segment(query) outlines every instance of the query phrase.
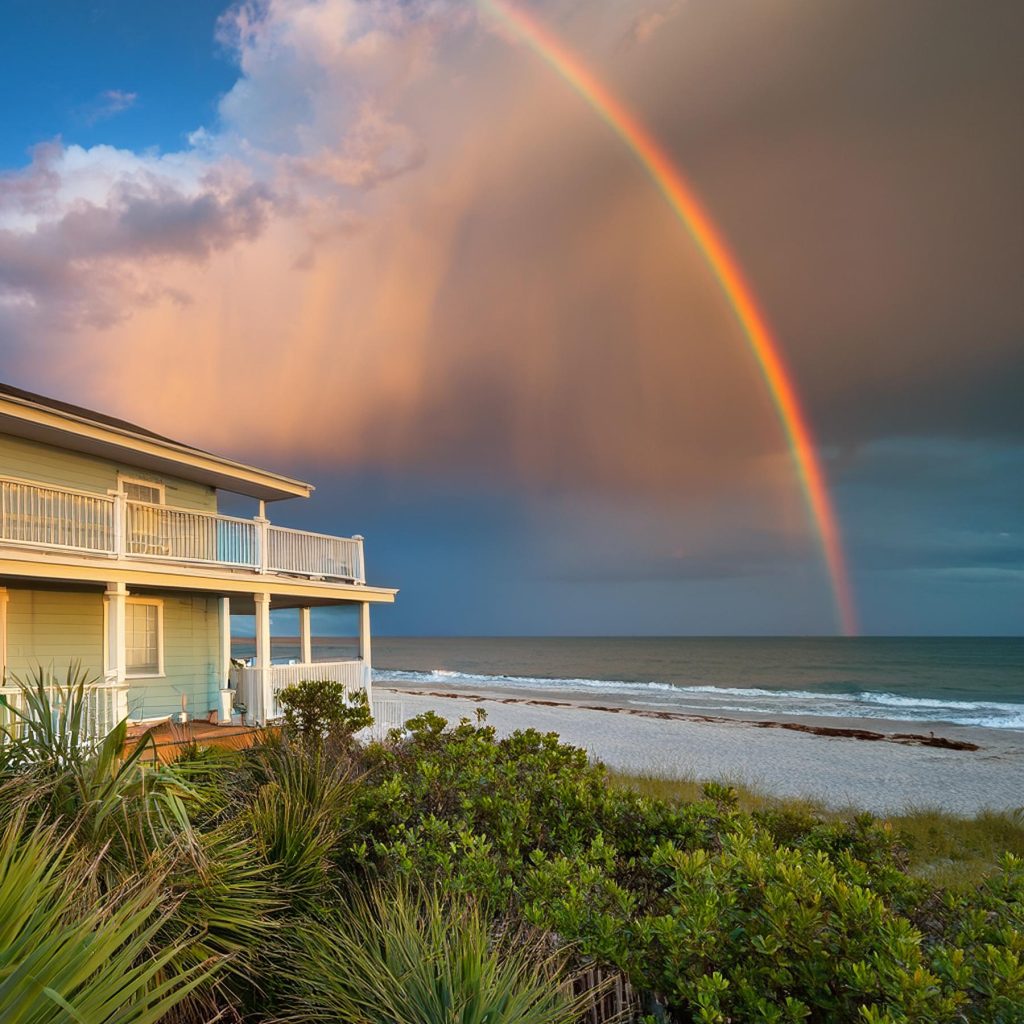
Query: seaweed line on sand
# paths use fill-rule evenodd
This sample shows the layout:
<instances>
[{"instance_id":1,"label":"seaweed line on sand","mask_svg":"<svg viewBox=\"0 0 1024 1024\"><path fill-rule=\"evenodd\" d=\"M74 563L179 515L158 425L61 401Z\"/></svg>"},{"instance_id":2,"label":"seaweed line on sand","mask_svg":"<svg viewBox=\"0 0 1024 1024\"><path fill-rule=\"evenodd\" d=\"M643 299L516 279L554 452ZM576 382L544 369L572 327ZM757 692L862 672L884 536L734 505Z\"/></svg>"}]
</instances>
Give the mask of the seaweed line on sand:
<instances>
[{"instance_id":1,"label":"seaweed line on sand","mask_svg":"<svg viewBox=\"0 0 1024 1024\"><path fill-rule=\"evenodd\" d=\"M907 745L916 745L963 751L978 751L979 745L967 741L953 740L940 736L911 733L887 733L864 729L808 725L803 723L740 719L662 711L657 711L532 698L504 697L490 697L476 694L402 689L398 692L418 696L509 704L518 704L549 707L563 707L659 719L728 724L739 724L761 728L778 728L821 736L869 741L884 741Z\"/></svg>"}]
</instances>

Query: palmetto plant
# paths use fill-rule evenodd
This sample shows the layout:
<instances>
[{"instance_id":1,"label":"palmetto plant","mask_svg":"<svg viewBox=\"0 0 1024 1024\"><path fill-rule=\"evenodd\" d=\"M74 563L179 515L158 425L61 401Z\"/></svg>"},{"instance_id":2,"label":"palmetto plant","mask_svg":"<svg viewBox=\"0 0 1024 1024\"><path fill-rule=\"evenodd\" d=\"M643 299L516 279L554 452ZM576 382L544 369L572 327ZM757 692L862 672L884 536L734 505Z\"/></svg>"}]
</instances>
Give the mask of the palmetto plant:
<instances>
[{"instance_id":1,"label":"palmetto plant","mask_svg":"<svg viewBox=\"0 0 1024 1024\"><path fill-rule=\"evenodd\" d=\"M452 906L434 892L395 888L375 888L299 931L294 961L298 990L291 1013L284 1018L295 1022L346 1021L355 1024L575 1024L591 998L569 996L563 958L522 933L507 933L494 938L485 916L475 906Z\"/></svg>"},{"instance_id":2,"label":"palmetto plant","mask_svg":"<svg viewBox=\"0 0 1024 1024\"><path fill-rule=\"evenodd\" d=\"M74 856L70 839L53 825L28 828L22 813L12 818L0 837L0 1019L6 1024L155 1024L212 975L215 967L208 962L183 973L166 970L182 949L170 944L153 956L148 949L151 938L165 922L167 911L160 913L162 879L156 875L113 892L99 904L81 899L89 871Z\"/></svg>"},{"instance_id":3,"label":"palmetto plant","mask_svg":"<svg viewBox=\"0 0 1024 1024\"><path fill-rule=\"evenodd\" d=\"M249 833L230 820L216 824L225 810L225 796L212 781L213 773L197 759L182 768L156 762L151 741L145 738L129 748L126 722L119 723L105 736L94 741L83 734L85 682L73 671L70 685L54 690L42 674L23 688L19 726L10 742L0 749L0 827L20 821L32 827L60 827L66 856L63 865L87 861L91 869L68 882L68 889L102 907L118 902L126 889L145 889L153 903L136 949L142 957L155 956L161 965L161 977L190 977L199 969L199 985L176 1010L176 1019L211 1020L219 995L210 985L221 985L231 970L244 974L272 927L271 915L285 902L269 889L270 867L253 855ZM203 966L216 959L226 966L212 981ZM206 823L204 832L193 828L190 811ZM230 777L230 762L220 759L220 771ZM96 925L106 936L111 926L105 918Z\"/></svg>"},{"instance_id":4,"label":"palmetto plant","mask_svg":"<svg viewBox=\"0 0 1024 1024\"><path fill-rule=\"evenodd\" d=\"M73 665L66 686L53 687L51 673L41 668L30 682L15 680L22 690L21 707L10 707L17 719L17 728L0 749L0 821L23 808L29 813L74 823L73 837L76 848L98 857L101 877L112 886L166 850L178 837L191 831L185 804L190 795L186 782L172 767L146 763L152 752L152 741L144 738L127 750L127 723L122 721L103 737L91 737L85 727L89 680Z\"/></svg>"},{"instance_id":5,"label":"palmetto plant","mask_svg":"<svg viewBox=\"0 0 1024 1024\"><path fill-rule=\"evenodd\" d=\"M98 678L89 674L78 661L69 664L63 683L56 678L53 668L39 665L30 676L11 675L9 683L20 690L21 701L13 703L4 695L0 695L0 701L6 708L6 725L0 728L0 765L14 765L45 760L61 767L80 758L83 752L95 746L103 738L94 736L89 728L87 690L98 682Z\"/></svg>"},{"instance_id":6,"label":"palmetto plant","mask_svg":"<svg viewBox=\"0 0 1024 1024\"><path fill-rule=\"evenodd\" d=\"M320 744L294 743L285 738L268 736L255 760L257 788L246 817L256 848L268 864L274 865L277 883L297 907L336 900L337 888L332 879L330 855L353 828L352 806L357 785L351 764L346 760L337 760Z\"/></svg>"}]
</instances>

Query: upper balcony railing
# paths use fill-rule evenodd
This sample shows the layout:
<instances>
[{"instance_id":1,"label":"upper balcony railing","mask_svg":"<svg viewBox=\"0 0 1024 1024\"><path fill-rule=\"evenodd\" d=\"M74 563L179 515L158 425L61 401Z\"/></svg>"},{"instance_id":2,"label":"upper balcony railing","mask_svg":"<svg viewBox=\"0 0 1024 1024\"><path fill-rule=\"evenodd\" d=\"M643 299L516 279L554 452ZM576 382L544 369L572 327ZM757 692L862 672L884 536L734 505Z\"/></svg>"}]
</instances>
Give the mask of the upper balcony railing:
<instances>
[{"instance_id":1,"label":"upper balcony railing","mask_svg":"<svg viewBox=\"0 0 1024 1024\"><path fill-rule=\"evenodd\" d=\"M0 476L0 543L133 559L216 566L365 583L363 538L343 538L274 526L265 519L246 519L127 500L123 494L99 495Z\"/></svg>"}]
</instances>

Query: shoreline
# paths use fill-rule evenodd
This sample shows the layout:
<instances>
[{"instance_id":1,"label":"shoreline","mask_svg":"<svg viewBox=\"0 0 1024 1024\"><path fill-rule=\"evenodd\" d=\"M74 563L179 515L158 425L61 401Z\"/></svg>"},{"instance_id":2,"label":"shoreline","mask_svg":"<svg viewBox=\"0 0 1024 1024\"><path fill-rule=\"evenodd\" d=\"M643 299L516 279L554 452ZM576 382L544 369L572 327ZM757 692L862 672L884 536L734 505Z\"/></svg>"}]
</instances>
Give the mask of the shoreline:
<instances>
[{"instance_id":1,"label":"shoreline","mask_svg":"<svg viewBox=\"0 0 1024 1024\"><path fill-rule=\"evenodd\" d=\"M688 712L660 711L619 704L593 704L531 696L511 697L489 692L482 694L460 691L421 690L397 686L395 681L383 680L374 685L394 692L423 697L471 700L478 703L493 702L555 708L559 707L645 717L659 720L716 723L741 723L757 728L777 728L823 736L870 741L882 741L957 750L982 750L982 743L936 734L932 728L928 734L896 730L882 731L867 728L863 723L882 723L895 727L901 724L909 727L911 723L900 723L896 720L799 716L780 716L748 717L739 714L708 715ZM854 725L828 725L816 724L820 720L831 722L859 723ZM927 722L926 725L951 728L963 728L939 722Z\"/></svg>"},{"instance_id":2,"label":"shoreline","mask_svg":"<svg viewBox=\"0 0 1024 1024\"><path fill-rule=\"evenodd\" d=\"M422 687L384 678L375 682L376 693L401 701L405 719L431 709L454 722L483 708L500 735L526 728L558 733L563 741L582 748L613 770L664 778L734 781L776 797L811 799L836 809L859 808L881 814L902 812L909 807L932 807L960 815L1017 808L1024 800L1024 731L876 719L709 715L637 707L611 700L593 701L523 689L513 694L476 687L471 691Z\"/></svg>"}]
</instances>

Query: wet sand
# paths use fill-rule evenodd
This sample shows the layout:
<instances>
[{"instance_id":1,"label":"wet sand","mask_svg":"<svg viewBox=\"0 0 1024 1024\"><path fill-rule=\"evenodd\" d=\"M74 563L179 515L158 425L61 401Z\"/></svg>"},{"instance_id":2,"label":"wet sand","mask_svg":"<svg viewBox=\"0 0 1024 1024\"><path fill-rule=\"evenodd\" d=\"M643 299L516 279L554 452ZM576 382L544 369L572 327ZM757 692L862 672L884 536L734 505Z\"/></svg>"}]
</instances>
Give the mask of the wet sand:
<instances>
[{"instance_id":1,"label":"wet sand","mask_svg":"<svg viewBox=\"0 0 1024 1024\"><path fill-rule=\"evenodd\" d=\"M834 807L858 807L882 814L929 806L968 816L986 808L1007 809L1024 805L1024 731L960 727L942 723L913 723L873 719L783 718L775 716L702 716L615 700L566 697L539 692L479 689L469 693L451 689L410 687L384 680L374 684L377 698L400 700L405 719L430 709L453 721L483 708L501 735L525 727L554 732L615 770L668 778L692 778L736 782L782 797L808 797Z\"/></svg>"}]
</instances>

